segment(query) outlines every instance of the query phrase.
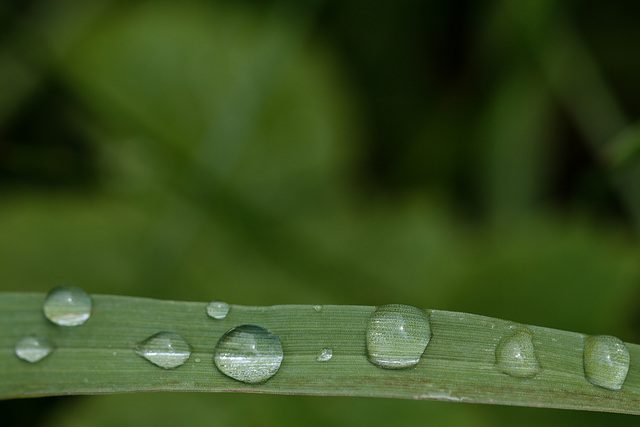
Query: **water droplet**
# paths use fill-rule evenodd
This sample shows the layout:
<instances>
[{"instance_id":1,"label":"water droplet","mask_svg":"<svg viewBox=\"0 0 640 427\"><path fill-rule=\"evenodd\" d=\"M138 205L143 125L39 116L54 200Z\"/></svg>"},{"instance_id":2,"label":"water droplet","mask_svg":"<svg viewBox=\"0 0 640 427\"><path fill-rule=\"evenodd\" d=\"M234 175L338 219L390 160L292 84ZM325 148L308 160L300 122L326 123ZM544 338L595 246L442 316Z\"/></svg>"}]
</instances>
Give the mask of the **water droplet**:
<instances>
[{"instance_id":1,"label":"water droplet","mask_svg":"<svg viewBox=\"0 0 640 427\"><path fill-rule=\"evenodd\" d=\"M323 308L323 306L321 305L314 305L313 308L316 312L321 312Z\"/></svg>"},{"instance_id":2,"label":"water droplet","mask_svg":"<svg viewBox=\"0 0 640 427\"><path fill-rule=\"evenodd\" d=\"M388 369L401 369L415 366L419 361L431 338L431 330L428 316L424 311L412 306L397 304L392 304L378 307L371 316L366 331L366 344L369 361L377 366Z\"/></svg>"},{"instance_id":3,"label":"water droplet","mask_svg":"<svg viewBox=\"0 0 640 427\"><path fill-rule=\"evenodd\" d=\"M92 305L91 297L82 289L74 286L58 286L50 291L45 300L43 307L44 315L52 322L58 325L65 326L76 326L81 325L87 321L91 315Z\"/></svg>"},{"instance_id":4,"label":"water droplet","mask_svg":"<svg viewBox=\"0 0 640 427\"><path fill-rule=\"evenodd\" d=\"M593 384L611 390L619 390L622 386L626 378L629 369L630 361L630 354L625 344L619 339L613 336L603 335L587 337L584 344L584 367L586 379Z\"/></svg>"},{"instance_id":5,"label":"water droplet","mask_svg":"<svg viewBox=\"0 0 640 427\"><path fill-rule=\"evenodd\" d=\"M538 374L540 370L540 366L535 352L532 333L526 330L519 329L513 334L500 340L495 349L496 363L499 369L504 373L514 377L523 378L529 378Z\"/></svg>"},{"instance_id":6,"label":"water droplet","mask_svg":"<svg viewBox=\"0 0 640 427\"><path fill-rule=\"evenodd\" d=\"M223 374L240 381L247 383L258 383L266 381L277 373L283 359L283 350L278 337L268 330L262 327L253 325L242 325L231 329L224 334L217 343L214 354L214 363Z\"/></svg>"},{"instance_id":7,"label":"water droplet","mask_svg":"<svg viewBox=\"0 0 640 427\"><path fill-rule=\"evenodd\" d=\"M206 309L209 316L215 319L224 319L227 315L230 309L229 304L225 302L215 301L208 304Z\"/></svg>"},{"instance_id":8,"label":"water droplet","mask_svg":"<svg viewBox=\"0 0 640 427\"><path fill-rule=\"evenodd\" d=\"M328 347L327 348L323 348L318 355L316 359L316 360L320 362L324 362L329 360L333 357L333 352L332 348Z\"/></svg>"},{"instance_id":9,"label":"water droplet","mask_svg":"<svg viewBox=\"0 0 640 427\"><path fill-rule=\"evenodd\" d=\"M55 347L46 337L33 335L27 335L18 341L15 347L15 353L19 358L32 363L38 362L53 352Z\"/></svg>"},{"instance_id":10,"label":"water droplet","mask_svg":"<svg viewBox=\"0 0 640 427\"><path fill-rule=\"evenodd\" d=\"M159 332L139 343L136 348L136 353L156 365L165 369L172 369L182 365L189 359L191 352L190 346L182 336L173 332Z\"/></svg>"}]
</instances>

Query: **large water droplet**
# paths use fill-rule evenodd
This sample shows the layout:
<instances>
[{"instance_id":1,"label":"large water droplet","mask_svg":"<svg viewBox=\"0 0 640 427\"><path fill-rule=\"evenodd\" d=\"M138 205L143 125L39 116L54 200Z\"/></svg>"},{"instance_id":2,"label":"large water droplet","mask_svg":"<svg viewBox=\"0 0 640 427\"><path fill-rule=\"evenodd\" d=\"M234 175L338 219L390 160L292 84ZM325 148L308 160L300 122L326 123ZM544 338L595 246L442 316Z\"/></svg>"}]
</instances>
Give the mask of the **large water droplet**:
<instances>
[{"instance_id":1,"label":"large water droplet","mask_svg":"<svg viewBox=\"0 0 640 427\"><path fill-rule=\"evenodd\" d=\"M629 369L630 361L630 354L625 344L619 339L613 336L603 335L587 337L584 344L584 368L586 379L593 384L611 390L619 390L622 386L626 378Z\"/></svg>"},{"instance_id":2,"label":"large water droplet","mask_svg":"<svg viewBox=\"0 0 640 427\"><path fill-rule=\"evenodd\" d=\"M27 335L18 341L15 347L15 353L19 358L32 363L38 362L53 352L55 347L46 337L33 335Z\"/></svg>"},{"instance_id":3,"label":"large water droplet","mask_svg":"<svg viewBox=\"0 0 640 427\"><path fill-rule=\"evenodd\" d=\"M378 307L371 316L366 331L366 344L369 361L377 366L388 369L399 369L411 367L418 363L431 338L431 330L428 316L424 311L412 306L395 304Z\"/></svg>"},{"instance_id":4,"label":"large water droplet","mask_svg":"<svg viewBox=\"0 0 640 427\"><path fill-rule=\"evenodd\" d=\"M206 306L207 314L211 317L215 319L224 319L227 315L230 309L229 303L217 301L213 301Z\"/></svg>"},{"instance_id":5,"label":"large water droplet","mask_svg":"<svg viewBox=\"0 0 640 427\"><path fill-rule=\"evenodd\" d=\"M65 326L76 326L81 325L87 321L91 315L92 305L91 297L82 289L74 286L58 286L50 291L45 300L43 307L44 315L52 322L58 325Z\"/></svg>"},{"instance_id":6,"label":"large water droplet","mask_svg":"<svg viewBox=\"0 0 640 427\"><path fill-rule=\"evenodd\" d=\"M258 383L266 381L277 373L283 359L283 350L278 337L268 330L262 327L253 325L242 325L231 329L224 334L217 343L214 354L214 363L223 374L240 381L247 383Z\"/></svg>"},{"instance_id":7,"label":"large water droplet","mask_svg":"<svg viewBox=\"0 0 640 427\"><path fill-rule=\"evenodd\" d=\"M139 343L136 348L136 353L156 365L165 369L172 369L182 365L189 359L191 352L190 346L182 336L173 332L159 332Z\"/></svg>"},{"instance_id":8,"label":"large water droplet","mask_svg":"<svg viewBox=\"0 0 640 427\"><path fill-rule=\"evenodd\" d=\"M535 351L533 341L533 336L529 331L523 330L518 330L513 334L500 340L495 351L497 367L504 373L516 377L522 378L533 377L540 371L540 366Z\"/></svg>"},{"instance_id":9,"label":"large water droplet","mask_svg":"<svg viewBox=\"0 0 640 427\"><path fill-rule=\"evenodd\" d=\"M333 352L332 348L328 347L326 347L321 350L316 359L316 360L320 362L324 362L329 360L333 357Z\"/></svg>"}]
</instances>

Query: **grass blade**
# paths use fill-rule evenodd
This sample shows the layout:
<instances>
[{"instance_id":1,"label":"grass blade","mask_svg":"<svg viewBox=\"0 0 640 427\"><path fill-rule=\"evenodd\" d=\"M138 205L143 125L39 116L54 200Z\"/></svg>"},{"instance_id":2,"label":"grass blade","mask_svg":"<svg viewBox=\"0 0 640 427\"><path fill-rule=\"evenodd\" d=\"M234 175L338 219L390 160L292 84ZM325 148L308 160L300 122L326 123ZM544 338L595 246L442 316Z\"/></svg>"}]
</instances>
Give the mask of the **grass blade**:
<instances>
[{"instance_id":1,"label":"grass blade","mask_svg":"<svg viewBox=\"0 0 640 427\"><path fill-rule=\"evenodd\" d=\"M83 325L75 327L56 326L45 319L41 308L46 295L40 293L2 293L0 300L0 399L50 395L119 393L142 391L190 391L362 396L440 400L560 408L640 414L640 345L626 343L631 359L629 372L621 390L610 390L593 385L585 379L583 361L584 335L470 314L428 309L432 337L423 356L415 367L397 370L380 368L369 362L366 355L365 331L374 306L336 306L286 305L266 307L230 306L229 314L223 319L214 319L206 315L206 303L167 301L121 296L93 295L93 311L90 319ZM268 329L278 336L284 350L284 358L277 374L263 384L246 384L224 376L213 364L213 354L217 341L227 330L242 324L255 324ZM531 332L541 370L535 377L519 378L505 374L496 365L495 349L501 339L513 333L514 326ZM174 369L163 369L150 363L135 353L136 344L161 331L175 332L183 336L193 349L191 355L185 364ZM15 357L15 344L28 333L46 336L57 347L51 355L36 363L30 363ZM324 347L333 349L333 357L321 363L316 359Z\"/></svg>"}]
</instances>

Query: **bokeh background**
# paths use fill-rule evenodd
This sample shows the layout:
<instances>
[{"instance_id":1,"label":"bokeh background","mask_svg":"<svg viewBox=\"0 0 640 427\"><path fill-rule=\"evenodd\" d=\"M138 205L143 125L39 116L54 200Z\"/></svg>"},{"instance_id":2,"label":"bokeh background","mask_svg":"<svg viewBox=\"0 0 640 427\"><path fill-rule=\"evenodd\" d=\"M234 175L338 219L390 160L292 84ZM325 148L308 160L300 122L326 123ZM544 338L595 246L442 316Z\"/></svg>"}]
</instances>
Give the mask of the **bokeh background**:
<instances>
[{"instance_id":1,"label":"bokeh background","mask_svg":"<svg viewBox=\"0 0 640 427\"><path fill-rule=\"evenodd\" d=\"M469 312L591 334L613 334L626 341L640 342L640 272L638 238L640 227L640 108L640 3L624 1L470 1L426 2L415 0L231 1L7 0L0 3L0 291L46 291L59 284L79 285L89 292L199 301L220 300L247 305L299 303L375 305L398 302L422 307ZM2 418L16 424L52 426L279 425L499 425L629 424L638 421L629 416L540 409L380 399L192 393L146 394L30 399L0 403Z\"/></svg>"}]
</instances>

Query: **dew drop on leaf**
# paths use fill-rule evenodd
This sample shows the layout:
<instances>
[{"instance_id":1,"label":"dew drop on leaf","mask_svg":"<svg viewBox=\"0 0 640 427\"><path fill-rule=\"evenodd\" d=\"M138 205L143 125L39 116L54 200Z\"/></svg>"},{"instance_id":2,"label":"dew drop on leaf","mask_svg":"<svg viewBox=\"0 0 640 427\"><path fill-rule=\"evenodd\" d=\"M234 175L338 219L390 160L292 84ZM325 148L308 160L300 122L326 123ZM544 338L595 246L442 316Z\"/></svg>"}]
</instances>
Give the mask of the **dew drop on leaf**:
<instances>
[{"instance_id":1,"label":"dew drop on leaf","mask_svg":"<svg viewBox=\"0 0 640 427\"><path fill-rule=\"evenodd\" d=\"M375 365L387 369L401 369L415 366L419 361L431 338L431 331L429 319L426 313L422 310L412 306L397 304L391 304L378 307L371 316L366 331L366 345L369 361Z\"/></svg>"},{"instance_id":2,"label":"dew drop on leaf","mask_svg":"<svg viewBox=\"0 0 640 427\"><path fill-rule=\"evenodd\" d=\"M173 332L159 332L139 343L136 348L136 353L159 367L166 369L172 369L183 365L189 358L191 354L191 347L181 335Z\"/></svg>"},{"instance_id":3,"label":"dew drop on leaf","mask_svg":"<svg viewBox=\"0 0 640 427\"><path fill-rule=\"evenodd\" d=\"M333 354L333 350L329 347L324 347L319 353L316 359L316 360L320 362L324 362L328 361L332 358Z\"/></svg>"},{"instance_id":4,"label":"dew drop on leaf","mask_svg":"<svg viewBox=\"0 0 640 427\"><path fill-rule=\"evenodd\" d=\"M270 331L262 327L254 325L242 325L229 330L221 337L216 346L214 354L214 362L217 368L225 375L242 382L249 383L261 383L271 378L278 372L284 356L282 346L277 336Z\"/></svg>"},{"instance_id":5,"label":"dew drop on leaf","mask_svg":"<svg viewBox=\"0 0 640 427\"><path fill-rule=\"evenodd\" d=\"M226 318L227 315L230 309L229 303L218 301L213 301L207 305L206 311L209 316L213 318L218 320Z\"/></svg>"},{"instance_id":6,"label":"dew drop on leaf","mask_svg":"<svg viewBox=\"0 0 640 427\"><path fill-rule=\"evenodd\" d=\"M53 352L55 347L50 341L50 340L43 336L31 335L27 335L18 341L15 347L15 352L16 356L23 360L33 363L40 361Z\"/></svg>"},{"instance_id":7,"label":"dew drop on leaf","mask_svg":"<svg viewBox=\"0 0 640 427\"><path fill-rule=\"evenodd\" d=\"M45 317L55 324L62 326L76 326L81 325L89 319L92 309L92 299L83 289L73 286L66 286L62 285L55 288L50 291L46 298L43 306L43 310Z\"/></svg>"},{"instance_id":8,"label":"dew drop on leaf","mask_svg":"<svg viewBox=\"0 0 640 427\"><path fill-rule=\"evenodd\" d=\"M496 364L502 372L511 376L521 378L529 378L538 374L540 370L540 365L536 355L533 340L533 336L528 330L518 330L513 334L501 339L497 345L495 350Z\"/></svg>"},{"instance_id":9,"label":"dew drop on leaf","mask_svg":"<svg viewBox=\"0 0 640 427\"><path fill-rule=\"evenodd\" d=\"M586 379L593 384L611 390L619 390L622 386L626 378L630 364L630 354L625 344L619 339L613 336L606 335L586 337L584 345L584 370Z\"/></svg>"}]
</instances>

